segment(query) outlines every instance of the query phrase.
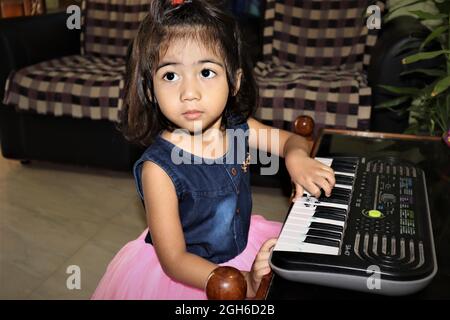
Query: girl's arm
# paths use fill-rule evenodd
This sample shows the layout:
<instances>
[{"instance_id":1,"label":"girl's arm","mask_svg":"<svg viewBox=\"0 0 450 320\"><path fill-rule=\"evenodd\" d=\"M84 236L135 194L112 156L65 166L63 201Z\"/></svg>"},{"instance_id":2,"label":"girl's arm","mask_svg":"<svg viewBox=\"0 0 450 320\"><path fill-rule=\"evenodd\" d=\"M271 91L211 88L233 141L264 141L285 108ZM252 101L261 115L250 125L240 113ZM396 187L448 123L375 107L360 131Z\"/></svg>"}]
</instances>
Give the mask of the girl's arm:
<instances>
[{"instance_id":1,"label":"girl's arm","mask_svg":"<svg viewBox=\"0 0 450 320\"><path fill-rule=\"evenodd\" d=\"M292 180L295 185L296 193L295 198L301 197L305 189L315 196L319 196L321 192L320 189L324 190L326 196L329 196L335 183L334 172L331 168L309 157L310 148L305 138L288 131L277 129L263 124L252 118L249 118L248 123L250 130L249 143L250 147L272 153L285 158L286 167L288 170Z\"/></svg>"},{"instance_id":2,"label":"girl's arm","mask_svg":"<svg viewBox=\"0 0 450 320\"><path fill-rule=\"evenodd\" d=\"M147 222L152 238L153 245L162 267L164 271L168 276L177 281L204 290L208 276L218 265L191 253L187 252L181 222L179 216L178 205L178 201L174 185L166 172L153 162L147 161L143 163L142 176L142 185L146 212Z\"/></svg>"},{"instance_id":3,"label":"girl's arm","mask_svg":"<svg viewBox=\"0 0 450 320\"><path fill-rule=\"evenodd\" d=\"M285 158L288 153L292 151L298 152L304 156L308 156L310 151L309 145L306 139L291 132L268 126L252 118L248 118L248 123L250 130L249 143L250 147L264 151ZM272 137L278 137L278 140L269 139Z\"/></svg>"}]
</instances>

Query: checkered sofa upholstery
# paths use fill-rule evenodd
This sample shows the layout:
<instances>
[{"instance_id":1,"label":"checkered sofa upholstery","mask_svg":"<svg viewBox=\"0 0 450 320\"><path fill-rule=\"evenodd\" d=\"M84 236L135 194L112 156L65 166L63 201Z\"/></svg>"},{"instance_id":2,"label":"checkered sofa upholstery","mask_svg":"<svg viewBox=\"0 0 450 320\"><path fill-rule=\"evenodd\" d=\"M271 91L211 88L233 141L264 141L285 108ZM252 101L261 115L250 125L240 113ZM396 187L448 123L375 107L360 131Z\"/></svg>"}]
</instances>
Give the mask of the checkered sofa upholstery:
<instances>
[{"instance_id":1,"label":"checkered sofa upholstery","mask_svg":"<svg viewBox=\"0 0 450 320\"><path fill-rule=\"evenodd\" d=\"M256 117L277 127L292 130L293 121L300 115L309 115L316 121L315 134L320 128L329 127L347 129L368 129L371 112L371 90L368 86L365 72L370 61L370 48L376 43L376 32L368 29L366 25L365 13L371 1L314 0L310 1L290 0L283 1L275 0L267 0L265 14L264 41L263 54L264 60L257 63L254 70L259 89L260 99Z\"/></svg>"},{"instance_id":2,"label":"checkered sofa upholstery","mask_svg":"<svg viewBox=\"0 0 450 320\"><path fill-rule=\"evenodd\" d=\"M3 104L12 105L21 110L32 110L40 114L49 114L57 116L67 115L77 118L103 119L118 122L118 113L122 105L122 93L124 85L125 65L125 58L128 45L148 11L150 0L84 0L82 6L81 55L73 55L46 61L11 72L6 82L5 94Z\"/></svg>"}]
</instances>

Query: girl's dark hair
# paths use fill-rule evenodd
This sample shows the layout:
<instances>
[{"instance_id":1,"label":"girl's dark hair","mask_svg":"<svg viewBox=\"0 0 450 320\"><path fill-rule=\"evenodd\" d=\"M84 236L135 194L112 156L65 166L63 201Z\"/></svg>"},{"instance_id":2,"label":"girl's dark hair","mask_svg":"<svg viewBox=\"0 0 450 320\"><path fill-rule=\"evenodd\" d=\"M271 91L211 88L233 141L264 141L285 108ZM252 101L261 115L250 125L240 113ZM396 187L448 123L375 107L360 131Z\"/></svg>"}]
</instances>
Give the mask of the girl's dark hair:
<instances>
[{"instance_id":1,"label":"girl's dark hair","mask_svg":"<svg viewBox=\"0 0 450 320\"><path fill-rule=\"evenodd\" d=\"M224 59L230 93L222 120L222 125L228 127L234 124L236 119L240 122L246 121L254 112L257 102L257 88L246 52L236 20L225 10L225 4L211 0L199 0L185 1L180 5L172 5L172 0L152 0L150 6L149 13L142 22L128 53L124 93L124 103L120 113L120 122L118 126L128 141L145 146L150 145L158 133L165 129L172 130L176 127L162 114L154 95L153 83L152 79L159 62L160 55L164 54L173 40L180 39L193 39L198 40L208 48L221 55ZM241 68L242 74L240 89L234 96L236 84L235 74Z\"/></svg>"}]
</instances>

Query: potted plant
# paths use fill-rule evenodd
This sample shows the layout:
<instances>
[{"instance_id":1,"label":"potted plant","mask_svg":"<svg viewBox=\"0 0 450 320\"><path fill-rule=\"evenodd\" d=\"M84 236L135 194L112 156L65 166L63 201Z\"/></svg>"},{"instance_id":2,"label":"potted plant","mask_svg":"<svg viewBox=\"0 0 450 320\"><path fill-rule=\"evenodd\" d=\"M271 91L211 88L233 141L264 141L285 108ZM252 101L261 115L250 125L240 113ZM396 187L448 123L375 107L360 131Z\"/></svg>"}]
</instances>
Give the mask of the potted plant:
<instances>
[{"instance_id":1,"label":"potted plant","mask_svg":"<svg viewBox=\"0 0 450 320\"><path fill-rule=\"evenodd\" d=\"M394 98L375 107L379 108L387 108L399 113L409 112L410 116L409 126L405 133L419 134L442 135L446 143L450 146L449 134L450 130L450 59L450 0L399 0L391 2L389 13L383 18L387 21L403 14L413 15L423 24L429 28L430 32L421 44L419 50L406 56L401 62L405 65L409 65L419 61L437 59L438 63L429 68L413 68L402 73L402 77L416 77L425 76L428 81L423 81L416 86L408 87L398 87L383 85L381 87L397 96Z\"/></svg>"}]
</instances>

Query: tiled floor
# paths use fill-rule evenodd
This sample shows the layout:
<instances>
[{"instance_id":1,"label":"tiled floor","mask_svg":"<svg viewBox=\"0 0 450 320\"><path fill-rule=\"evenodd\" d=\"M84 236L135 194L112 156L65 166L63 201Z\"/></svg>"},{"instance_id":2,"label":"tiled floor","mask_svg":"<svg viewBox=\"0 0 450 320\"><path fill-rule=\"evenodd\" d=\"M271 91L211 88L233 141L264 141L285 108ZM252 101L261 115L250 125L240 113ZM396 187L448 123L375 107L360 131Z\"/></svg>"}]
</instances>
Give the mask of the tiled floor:
<instances>
[{"instance_id":1,"label":"tiled floor","mask_svg":"<svg viewBox=\"0 0 450 320\"><path fill-rule=\"evenodd\" d=\"M4 159L0 154L0 299L87 299L91 296L107 265L118 250L129 241L134 239L145 229L145 220L143 208L138 198L131 173L109 171L40 162L34 162L25 166L16 161ZM253 187L253 212L261 214L272 220L283 221L289 205L288 200L279 189L257 187ZM70 265L79 266L81 274L81 289L68 290L66 283L71 274L65 273Z\"/></svg>"}]
</instances>

